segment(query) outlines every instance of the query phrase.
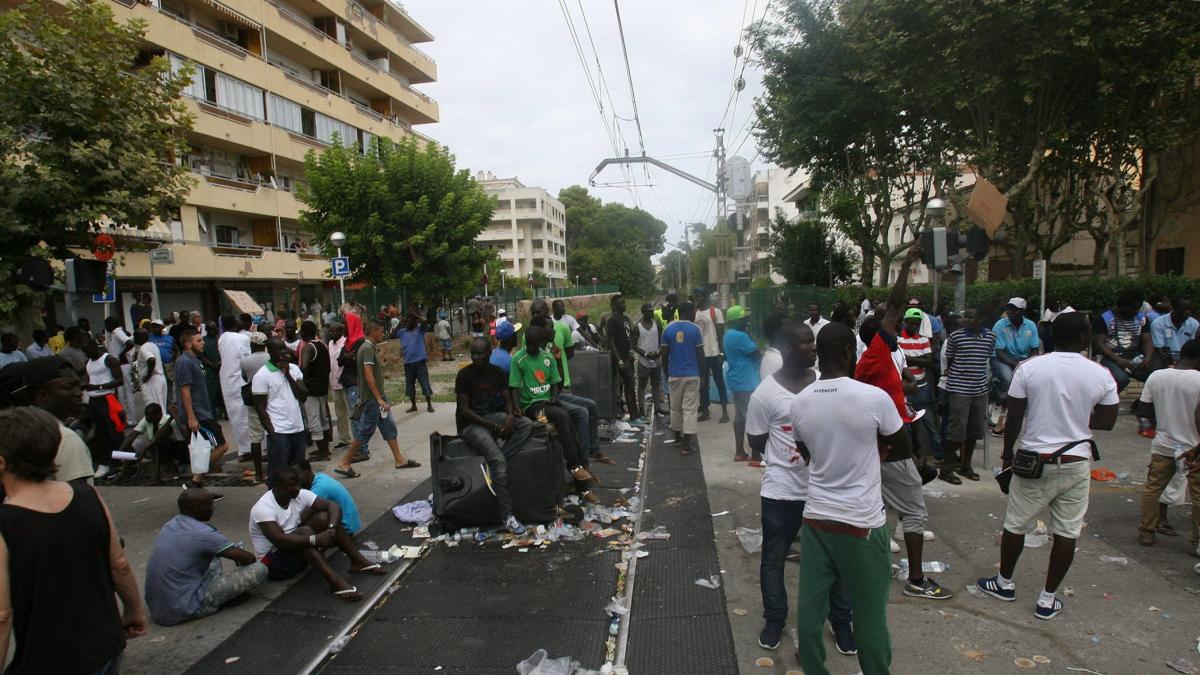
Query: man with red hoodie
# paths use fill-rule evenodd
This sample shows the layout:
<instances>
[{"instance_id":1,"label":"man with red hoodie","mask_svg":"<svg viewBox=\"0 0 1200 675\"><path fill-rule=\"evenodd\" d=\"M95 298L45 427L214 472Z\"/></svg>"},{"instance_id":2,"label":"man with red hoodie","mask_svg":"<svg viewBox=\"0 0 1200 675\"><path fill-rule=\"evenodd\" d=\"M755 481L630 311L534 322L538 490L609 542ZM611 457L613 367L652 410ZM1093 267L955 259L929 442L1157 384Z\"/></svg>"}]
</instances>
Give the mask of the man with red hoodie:
<instances>
[{"instance_id":1,"label":"man with red hoodie","mask_svg":"<svg viewBox=\"0 0 1200 675\"><path fill-rule=\"evenodd\" d=\"M881 318L878 314L867 317L860 330L860 338L867 346L854 368L854 379L881 388L892 400L903 422L907 425L920 418L921 414L914 414L906 400L903 379L903 353L899 349L897 337L910 268L921 255L920 244L913 244L904 260ZM953 595L931 578L923 576L922 559L927 511L921 489L924 481L911 452L895 448L883 461L881 468L881 491L885 506L899 515L909 560L908 580L903 590L904 595L940 600L949 599Z\"/></svg>"}]
</instances>

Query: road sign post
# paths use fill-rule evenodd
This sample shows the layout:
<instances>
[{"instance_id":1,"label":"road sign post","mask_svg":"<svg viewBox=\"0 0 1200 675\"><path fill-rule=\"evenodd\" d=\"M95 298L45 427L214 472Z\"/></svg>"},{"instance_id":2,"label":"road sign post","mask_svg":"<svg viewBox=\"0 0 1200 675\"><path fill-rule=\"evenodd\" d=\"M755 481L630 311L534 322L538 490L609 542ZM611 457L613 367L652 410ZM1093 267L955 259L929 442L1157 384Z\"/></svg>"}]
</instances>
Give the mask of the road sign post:
<instances>
[{"instance_id":1,"label":"road sign post","mask_svg":"<svg viewBox=\"0 0 1200 675\"><path fill-rule=\"evenodd\" d=\"M340 246L337 249L338 256L331 260L331 276L338 278L340 294L341 305L345 305L344 278L350 274L350 267L349 258L342 255L342 250Z\"/></svg>"},{"instance_id":2,"label":"road sign post","mask_svg":"<svg viewBox=\"0 0 1200 675\"><path fill-rule=\"evenodd\" d=\"M1037 260L1033 262L1033 279L1040 279L1040 311L1039 322L1045 317L1046 307L1046 260Z\"/></svg>"},{"instance_id":3,"label":"road sign post","mask_svg":"<svg viewBox=\"0 0 1200 675\"><path fill-rule=\"evenodd\" d=\"M173 251L168 248L159 247L149 251L152 303L152 316L160 319L162 315L160 309L157 291L155 267L156 264L173 264L174 260Z\"/></svg>"},{"instance_id":4,"label":"road sign post","mask_svg":"<svg viewBox=\"0 0 1200 675\"><path fill-rule=\"evenodd\" d=\"M106 275L105 284L105 291L93 294L91 299L95 303L105 303L107 304L116 302L116 291L115 278L111 275Z\"/></svg>"}]
</instances>

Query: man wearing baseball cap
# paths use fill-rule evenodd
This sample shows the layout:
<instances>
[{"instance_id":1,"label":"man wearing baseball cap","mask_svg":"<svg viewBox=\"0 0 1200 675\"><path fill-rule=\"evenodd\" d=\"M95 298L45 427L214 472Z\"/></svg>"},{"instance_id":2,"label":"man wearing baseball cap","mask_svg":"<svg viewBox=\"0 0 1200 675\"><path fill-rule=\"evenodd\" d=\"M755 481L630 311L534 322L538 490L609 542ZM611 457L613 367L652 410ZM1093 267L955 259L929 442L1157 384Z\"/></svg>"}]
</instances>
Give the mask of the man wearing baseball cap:
<instances>
[{"instance_id":1,"label":"man wearing baseball cap","mask_svg":"<svg viewBox=\"0 0 1200 675\"><path fill-rule=\"evenodd\" d=\"M756 343L749 336L747 330L750 312L738 304L726 310L725 317L727 327L724 333L722 345L728 365L726 383L733 399L735 410L734 423L735 445L735 454L734 461L745 461L750 458L750 465L756 467L764 467L761 456L756 450L751 458L745 451L745 435L746 415L751 397L759 382L758 368L761 360L761 354Z\"/></svg>"},{"instance_id":2,"label":"man wearing baseball cap","mask_svg":"<svg viewBox=\"0 0 1200 675\"><path fill-rule=\"evenodd\" d=\"M1024 316L1027 305L1026 299L1019 297L1011 297L1005 307L1005 314L994 324L993 331L996 335L995 353L992 360L992 368L997 377L998 400L1003 409L1007 407L1007 393L1016 367L1023 361L1041 352L1041 344L1036 323ZM1002 411L999 422L993 430L993 435L1002 436L1005 424L1005 415Z\"/></svg>"}]
</instances>

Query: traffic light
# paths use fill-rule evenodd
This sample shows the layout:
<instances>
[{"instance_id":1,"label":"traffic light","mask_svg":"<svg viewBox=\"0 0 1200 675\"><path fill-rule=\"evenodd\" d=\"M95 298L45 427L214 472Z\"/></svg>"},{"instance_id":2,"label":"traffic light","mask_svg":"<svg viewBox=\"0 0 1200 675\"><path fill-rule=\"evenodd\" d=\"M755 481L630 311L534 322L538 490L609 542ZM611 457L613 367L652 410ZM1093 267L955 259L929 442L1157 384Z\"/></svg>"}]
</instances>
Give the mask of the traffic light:
<instances>
[{"instance_id":1,"label":"traffic light","mask_svg":"<svg viewBox=\"0 0 1200 675\"><path fill-rule=\"evenodd\" d=\"M923 249L922 262L927 266L939 269L945 268L949 263L949 258L959 252L958 236L953 232L941 227L927 229L920 237L920 242Z\"/></svg>"},{"instance_id":2,"label":"traffic light","mask_svg":"<svg viewBox=\"0 0 1200 675\"><path fill-rule=\"evenodd\" d=\"M987 255L990 245L990 239L987 234L983 229L976 228L968 229L965 235L965 244L967 253L976 260L983 260Z\"/></svg>"}]
</instances>

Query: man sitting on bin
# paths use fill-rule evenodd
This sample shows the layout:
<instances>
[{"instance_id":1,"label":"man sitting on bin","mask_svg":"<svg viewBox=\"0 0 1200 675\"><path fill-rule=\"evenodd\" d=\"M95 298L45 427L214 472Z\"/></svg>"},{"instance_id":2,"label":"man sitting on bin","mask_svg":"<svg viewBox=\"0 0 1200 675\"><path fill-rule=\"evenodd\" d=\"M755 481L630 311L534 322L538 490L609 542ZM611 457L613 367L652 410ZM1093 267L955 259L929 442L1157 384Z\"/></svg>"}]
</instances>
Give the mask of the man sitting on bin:
<instances>
[{"instance_id":1,"label":"man sitting on bin","mask_svg":"<svg viewBox=\"0 0 1200 675\"><path fill-rule=\"evenodd\" d=\"M533 424L529 418L514 416L512 400L509 395L508 376L501 368L490 363L491 345L485 338L473 338L470 348L471 364L459 370L454 384L457 401L456 420L462 440L475 452L486 458L490 474L491 484L497 499L501 520L509 531L517 535L526 534L526 528L513 514L511 493L508 486L506 459L516 453L529 437ZM509 326L506 322L496 328L498 335Z\"/></svg>"}]
</instances>

